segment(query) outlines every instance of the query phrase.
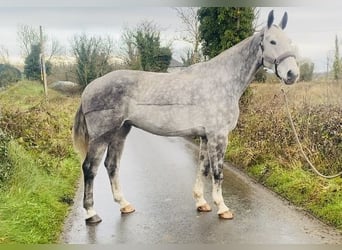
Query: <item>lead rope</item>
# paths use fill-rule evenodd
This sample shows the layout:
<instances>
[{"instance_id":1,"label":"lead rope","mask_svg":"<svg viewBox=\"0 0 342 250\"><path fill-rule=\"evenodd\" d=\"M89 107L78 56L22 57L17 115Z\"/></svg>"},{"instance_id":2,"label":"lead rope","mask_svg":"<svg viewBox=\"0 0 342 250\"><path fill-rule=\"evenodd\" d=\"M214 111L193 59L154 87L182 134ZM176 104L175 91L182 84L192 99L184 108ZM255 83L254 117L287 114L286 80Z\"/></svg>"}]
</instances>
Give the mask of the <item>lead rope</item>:
<instances>
[{"instance_id":1,"label":"lead rope","mask_svg":"<svg viewBox=\"0 0 342 250\"><path fill-rule=\"evenodd\" d=\"M285 101L286 108L288 116L290 121L291 127L293 131L300 150L303 156L315 173L321 177L328 179L332 179L338 177L342 175L342 171L337 174L328 176L320 173L315 167L312 163L307 156L304 151L301 143L299 139L298 134L295 128L291 113L290 113L287 96L286 93L283 88L281 88Z\"/></svg>"},{"instance_id":2,"label":"lead rope","mask_svg":"<svg viewBox=\"0 0 342 250\"><path fill-rule=\"evenodd\" d=\"M202 143L202 138L203 137L199 136L200 141L199 150L199 157L198 155L199 162L201 157Z\"/></svg>"}]
</instances>

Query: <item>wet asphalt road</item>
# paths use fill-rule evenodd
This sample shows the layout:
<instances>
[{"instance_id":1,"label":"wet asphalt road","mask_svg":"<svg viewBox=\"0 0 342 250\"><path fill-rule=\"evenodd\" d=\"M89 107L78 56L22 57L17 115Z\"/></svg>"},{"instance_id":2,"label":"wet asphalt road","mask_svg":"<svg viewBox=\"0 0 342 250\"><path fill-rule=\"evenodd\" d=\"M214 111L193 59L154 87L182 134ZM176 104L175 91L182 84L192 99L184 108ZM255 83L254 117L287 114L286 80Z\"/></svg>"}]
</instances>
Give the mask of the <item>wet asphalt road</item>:
<instances>
[{"instance_id":1,"label":"wet asphalt road","mask_svg":"<svg viewBox=\"0 0 342 250\"><path fill-rule=\"evenodd\" d=\"M289 244L314 244L319 243L342 244L342 235L338 232L290 205L260 185L255 183L243 174L231 167L226 167L223 193L226 203L235 214L234 220L226 221L220 220L216 214L216 209L212 203L210 179L207 183L207 200L214 209L209 213L197 213L192 195L192 189L195 179L198 154L195 146L182 138L169 138L155 136L133 128L127 139L121 162L120 175L121 185L126 198L136 208L136 212L128 215L121 215L118 204L113 202L108 178L104 166L100 167L99 172L95 180L94 194L95 208L103 220L100 224L93 226L87 226L84 221L85 213L82 207L82 186L75 198L75 204L65 225L65 229L60 239L61 243L103 243L107 244L116 243L234 243Z\"/></svg>"}]
</instances>

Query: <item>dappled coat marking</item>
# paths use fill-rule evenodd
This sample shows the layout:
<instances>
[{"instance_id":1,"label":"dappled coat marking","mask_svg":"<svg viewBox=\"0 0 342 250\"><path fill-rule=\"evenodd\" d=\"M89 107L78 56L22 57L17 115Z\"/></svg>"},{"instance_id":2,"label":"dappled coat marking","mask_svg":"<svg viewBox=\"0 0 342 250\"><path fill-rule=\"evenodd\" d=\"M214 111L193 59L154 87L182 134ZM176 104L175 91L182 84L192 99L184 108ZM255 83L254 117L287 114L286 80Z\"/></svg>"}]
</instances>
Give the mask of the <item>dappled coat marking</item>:
<instances>
[{"instance_id":1,"label":"dappled coat marking","mask_svg":"<svg viewBox=\"0 0 342 250\"><path fill-rule=\"evenodd\" d=\"M81 104L76 114L73 132L75 146L81 153L83 157L82 167L84 175L84 207L87 211L87 223L96 223L101 221L93 207L93 181L104 152L108 148L105 162L112 188L114 200L119 203L121 212L126 213L134 212L134 208L124 197L121 191L118 176L119 164L126 137L132 126L142 129L151 133L163 136L199 136L202 140L200 154L199 169L193 191L197 209L201 211L212 211L203 194L203 179L211 173L213 182L212 191L213 200L217 208L217 212L220 218L231 219L233 215L225 204L222 196L223 166L223 160L227 145L229 132L235 128L239 114L238 101L259 68L264 66L275 71L277 76L288 85L294 83L298 77L299 71L289 40L283 32L287 22L287 13L283 17L279 26L273 25L273 10L268 17L267 27L217 56L209 61L193 65L179 72L169 73L159 73L125 70L114 71L95 80L87 86L82 95Z\"/></svg>"}]
</instances>

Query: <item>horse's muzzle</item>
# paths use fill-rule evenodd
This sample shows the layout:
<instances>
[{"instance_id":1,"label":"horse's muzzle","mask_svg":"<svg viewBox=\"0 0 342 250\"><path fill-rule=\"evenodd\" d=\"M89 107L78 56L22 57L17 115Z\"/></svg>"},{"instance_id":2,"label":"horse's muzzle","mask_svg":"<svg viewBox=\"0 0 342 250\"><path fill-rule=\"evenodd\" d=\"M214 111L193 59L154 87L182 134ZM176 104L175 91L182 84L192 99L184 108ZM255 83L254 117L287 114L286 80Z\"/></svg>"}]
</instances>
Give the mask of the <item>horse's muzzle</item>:
<instances>
[{"instance_id":1,"label":"horse's muzzle","mask_svg":"<svg viewBox=\"0 0 342 250\"><path fill-rule=\"evenodd\" d=\"M286 79L283 79L285 83L285 84L290 85L294 83L295 83L298 78L299 75L295 73L291 70L290 69L287 73Z\"/></svg>"}]
</instances>

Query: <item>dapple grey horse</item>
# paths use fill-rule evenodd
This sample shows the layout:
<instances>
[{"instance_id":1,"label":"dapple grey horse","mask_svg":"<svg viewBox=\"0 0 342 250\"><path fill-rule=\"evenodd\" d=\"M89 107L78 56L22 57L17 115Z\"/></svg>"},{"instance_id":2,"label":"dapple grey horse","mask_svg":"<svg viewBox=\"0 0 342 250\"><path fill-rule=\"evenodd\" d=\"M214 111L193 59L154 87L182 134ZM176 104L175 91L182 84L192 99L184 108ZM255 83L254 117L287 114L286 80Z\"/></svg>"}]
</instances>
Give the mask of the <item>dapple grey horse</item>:
<instances>
[{"instance_id":1,"label":"dapple grey horse","mask_svg":"<svg viewBox=\"0 0 342 250\"><path fill-rule=\"evenodd\" d=\"M273 25L274 15L272 10L268 16L267 25L264 29L217 56L209 61L193 65L179 72L169 73L159 73L125 70L113 71L91 82L85 89L81 98L81 104L76 114L73 130L73 137L75 148L81 153L83 162L82 166L84 178L84 205L87 223L97 223L101 221L93 207L93 181L104 153L108 149L104 164L106 168L110 179L114 200L119 203L121 213L129 213L134 211L133 206L125 199L120 187L118 174L120 158L123 150L125 139L132 126L136 127L154 134L164 136L199 136L203 142L200 151L199 168L193 192L197 210L205 212L211 211L211 207L204 198L203 191L203 179L210 174L212 178L212 195L219 217L225 219L232 219L233 215L225 204L222 194L221 186L223 179L223 162L228 140L228 135L236 126L239 114L239 99L259 68L263 66L274 71L279 78L286 84L292 84L297 80L299 73L298 65L289 40L283 31L287 23L287 13L285 13L279 25Z\"/></svg>"}]
</instances>

